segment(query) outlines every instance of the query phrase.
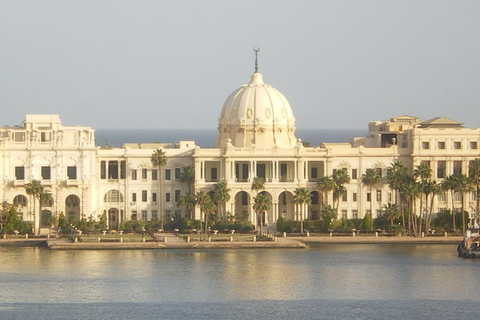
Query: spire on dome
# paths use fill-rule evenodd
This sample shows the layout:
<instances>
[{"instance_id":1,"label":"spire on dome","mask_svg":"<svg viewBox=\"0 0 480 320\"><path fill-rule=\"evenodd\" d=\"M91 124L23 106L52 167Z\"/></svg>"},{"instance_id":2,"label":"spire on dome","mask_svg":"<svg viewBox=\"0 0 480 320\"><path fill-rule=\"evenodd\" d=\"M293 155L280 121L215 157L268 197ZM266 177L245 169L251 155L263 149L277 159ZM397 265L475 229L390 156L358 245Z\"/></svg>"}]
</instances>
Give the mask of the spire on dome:
<instances>
[{"instance_id":1,"label":"spire on dome","mask_svg":"<svg viewBox=\"0 0 480 320\"><path fill-rule=\"evenodd\" d=\"M259 51L260 51L260 48L257 46L256 45L253 49L253 50L255 53L255 73L258 73L258 60L257 56Z\"/></svg>"}]
</instances>

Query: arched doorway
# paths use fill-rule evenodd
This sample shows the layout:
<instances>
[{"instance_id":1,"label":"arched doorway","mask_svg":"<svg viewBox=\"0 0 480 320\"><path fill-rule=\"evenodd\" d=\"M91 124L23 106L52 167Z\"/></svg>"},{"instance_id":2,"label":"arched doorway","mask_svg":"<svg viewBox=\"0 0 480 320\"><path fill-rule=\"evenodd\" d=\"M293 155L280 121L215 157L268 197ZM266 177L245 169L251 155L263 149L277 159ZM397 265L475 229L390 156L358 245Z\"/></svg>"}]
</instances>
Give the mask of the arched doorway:
<instances>
[{"instance_id":1,"label":"arched doorway","mask_svg":"<svg viewBox=\"0 0 480 320\"><path fill-rule=\"evenodd\" d=\"M235 195L235 209L234 213L237 220L242 221L249 221L253 222L254 220L252 221L251 211L250 200L250 196L247 192L243 191L241 191L236 194Z\"/></svg>"},{"instance_id":2,"label":"arched doorway","mask_svg":"<svg viewBox=\"0 0 480 320\"><path fill-rule=\"evenodd\" d=\"M119 214L119 210L115 208L112 208L108 210L108 224L109 230L118 230L119 226L119 221L120 219Z\"/></svg>"},{"instance_id":3,"label":"arched doorway","mask_svg":"<svg viewBox=\"0 0 480 320\"><path fill-rule=\"evenodd\" d=\"M78 196L74 195L69 195L66 199L65 203L66 207L66 217L68 222L71 223L80 221L80 199Z\"/></svg>"},{"instance_id":4,"label":"arched doorway","mask_svg":"<svg viewBox=\"0 0 480 320\"><path fill-rule=\"evenodd\" d=\"M20 219L18 220L23 220L23 211L25 207L26 209L28 202L27 197L23 195L16 195L13 201L13 205L15 206L18 218Z\"/></svg>"},{"instance_id":5,"label":"arched doorway","mask_svg":"<svg viewBox=\"0 0 480 320\"><path fill-rule=\"evenodd\" d=\"M261 194L266 195L270 200L271 205L269 210L267 212L263 213L262 212L261 220L262 221L260 221L263 226L267 226L276 223L276 221L274 221L273 215L273 211L272 196L271 194L265 191L263 191L258 194Z\"/></svg>"},{"instance_id":6,"label":"arched doorway","mask_svg":"<svg viewBox=\"0 0 480 320\"><path fill-rule=\"evenodd\" d=\"M49 222L49 218L52 216L52 212L51 211L47 209L43 209L41 215L41 221L40 219L41 227L44 228L50 228L51 226Z\"/></svg>"},{"instance_id":7,"label":"arched doorway","mask_svg":"<svg viewBox=\"0 0 480 320\"><path fill-rule=\"evenodd\" d=\"M278 210L279 216L281 215L284 219L289 220L295 220L295 215L293 203L293 195L290 191L285 191L279 194L278 203Z\"/></svg>"}]
</instances>

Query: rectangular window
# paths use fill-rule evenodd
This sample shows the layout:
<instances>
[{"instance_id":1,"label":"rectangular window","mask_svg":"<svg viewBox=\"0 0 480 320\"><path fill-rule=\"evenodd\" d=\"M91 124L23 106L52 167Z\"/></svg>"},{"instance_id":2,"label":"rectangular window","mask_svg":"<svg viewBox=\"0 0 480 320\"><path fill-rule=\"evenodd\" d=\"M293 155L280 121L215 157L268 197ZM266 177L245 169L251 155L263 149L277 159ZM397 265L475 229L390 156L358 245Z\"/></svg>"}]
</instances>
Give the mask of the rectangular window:
<instances>
[{"instance_id":1,"label":"rectangular window","mask_svg":"<svg viewBox=\"0 0 480 320\"><path fill-rule=\"evenodd\" d=\"M352 210L352 218L354 219L358 219L358 210Z\"/></svg>"},{"instance_id":2,"label":"rectangular window","mask_svg":"<svg viewBox=\"0 0 480 320\"><path fill-rule=\"evenodd\" d=\"M358 169L352 169L352 179L358 179Z\"/></svg>"},{"instance_id":3,"label":"rectangular window","mask_svg":"<svg viewBox=\"0 0 480 320\"><path fill-rule=\"evenodd\" d=\"M151 211L152 219L153 220L158 220L158 212L157 210L153 210Z\"/></svg>"},{"instance_id":4,"label":"rectangular window","mask_svg":"<svg viewBox=\"0 0 480 320\"><path fill-rule=\"evenodd\" d=\"M118 179L118 161L109 161L108 164L108 179Z\"/></svg>"},{"instance_id":5,"label":"rectangular window","mask_svg":"<svg viewBox=\"0 0 480 320\"><path fill-rule=\"evenodd\" d=\"M371 194L369 193L367 193L367 202L370 202L371 200Z\"/></svg>"},{"instance_id":6,"label":"rectangular window","mask_svg":"<svg viewBox=\"0 0 480 320\"><path fill-rule=\"evenodd\" d=\"M174 198L175 202L178 202L181 191L179 190L175 190L175 200Z\"/></svg>"},{"instance_id":7,"label":"rectangular window","mask_svg":"<svg viewBox=\"0 0 480 320\"><path fill-rule=\"evenodd\" d=\"M217 180L217 168L211 168L211 180Z\"/></svg>"},{"instance_id":8,"label":"rectangular window","mask_svg":"<svg viewBox=\"0 0 480 320\"><path fill-rule=\"evenodd\" d=\"M401 148L402 147L403 148L407 148L408 147L408 143L406 142L402 142Z\"/></svg>"},{"instance_id":9,"label":"rectangular window","mask_svg":"<svg viewBox=\"0 0 480 320\"><path fill-rule=\"evenodd\" d=\"M347 191L344 191L344 193L342 193L342 201L345 202L347 201Z\"/></svg>"},{"instance_id":10,"label":"rectangular window","mask_svg":"<svg viewBox=\"0 0 480 320\"><path fill-rule=\"evenodd\" d=\"M171 171L170 169L166 169L165 172L165 180L171 180Z\"/></svg>"},{"instance_id":11,"label":"rectangular window","mask_svg":"<svg viewBox=\"0 0 480 320\"><path fill-rule=\"evenodd\" d=\"M311 170L311 177L312 179L316 179L318 176L318 169L316 167L312 167Z\"/></svg>"},{"instance_id":12,"label":"rectangular window","mask_svg":"<svg viewBox=\"0 0 480 320\"><path fill-rule=\"evenodd\" d=\"M143 221L147 221L147 214L148 212L144 210L143 209L141 213L142 215L142 219Z\"/></svg>"},{"instance_id":13,"label":"rectangular window","mask_svg":"<svg viewBox=\"0 0 480 320\"><path fill-rule=\"evenodd\" d=\"M180 180L181 169L179 168L175 168L175 176L174 178L178 180L179 178Z\"/></svg>"},{"instance_id":14,"label":"rectangular window","mask_svg":"<svg viewBox=\"0 0 480 320\"><path fill-rule=\"evenodd\" d=\"M377 172L379 177L382 177L382 168L377 168L375 169Z\"/></svg>"},{"instance_id":15,"label":"rectangular window","mask_svg":"<svg viewBox=\"0 0 480 320\"><path fill-rule=\"evenodd\" d=\"M342 219L345 219L343 220L347 219L347 210L343 210L341 211L342 215Z\"/></svg>"},{"instance_id":16,"label":"rectangular window","mask_svg":"<svg viewBox=\"0 0 480 320\"><path fill-rule=\"evenodd\" d=\"M438 161L437 164L437 178L445 178L445 174L446 162L444 161Z\"/></svg>"},{"instance_id":17,"label":"rectangular window","mask_svg":"<svg viewBox=\"0 0 480 320\"><path fill-rule=\"evenodd\" d=\"M77 167L75 166L68 166L67 169L67 175L68 179L73 179L71 180L77 179Z\"/></svg>"},{"instance_id":18,"label":"rectangular window","mask_svg":"<svg viewBox=\"0 0 480 320\"><path fill-rule=\"evenodd\" d=\"M430 147L429 142L422 142L422 149L429 149Z\"/></svg>"},{"instance_id":19,"label":"rectangular window","mask_svg":"<svg viewBox=\"0 0 480 320\"><path fill-rule=\"evenodd\" d=\"M461 147L461 142L454 142L454 149L461 149L462 145Z\"/></svg>"},{"instance_id":20,"label":"rectangular window","mask_svg":"<svg viewBox=\"0 0 480 320\"><path fill-rule=\"evenodd\" d=\"M50 166L42 166L41 169L41 173L42 179L46 180L50 180L51 178L51 170Z\"/></svg>"},{"instance_id":21,"label":"rectangular window","mask_svg":"<svg viewBox=\"0 0 480 320\"><path fill-rule=\"evenodd\" d=\"M357 193L353 193L352 196L352 201L355 202L357 201Z\"/></svg>"},{"instance_id":22,"label":"rectangular window","mask_svg":"<svg viewBox=\"0 0 480 320\"><path fill-rule=\"evenodd\" d=\"M445 142L438 142L438 149L445 149Z\"/></svg>"},{"instance_id":23,"label":"rectangular window","mask_svg":"<svg viewBox=\"0 0 480 320\"><path fill-rule=\"evenodd\" d=\"M152 180L158 180L158 173L157 169L152 169Z\"/></svg>"},{"instance_id":24,"label":"rectangular window","mask_svg":"<svg viewBox=\"0 0 480 320\"><path fill-rule=\"evenodd\" d=\"M142 180L146 180L147 178L147 170L148 169L144 168L142 170Z\"/></svg>"},{"instance_id":25,"label":"rectangular window","mask_svg":"<svg viewBox=\"0 0 480 320\"><path fill-rule=\"evenodd\" d=\"M142 202L147 202L147 190L142 190Z\"/></svg>"},{"instance_id":26,"label":"rectangular window","mask_svg":"<svg viewBox=\"0 0 480 320\"><path fill-rule=\"evenodd\" d=\"M461 197L461 193L459 192L454 192L454 201L457 201L458 202L462 200Z\"/></svg>"},{"instance_id":27,"label":"rectangular window","mask_svg":"<svg viewBox=\"0 0 480 320\"><path fill-rule=\"evenodd\" d=\"M453 175L460 175L462 174L462 170L461 165L462 167L462 162L460 161L453 161Z\"/></svg>"},{"instance_id":28,"label":"rectangular window","mask_svg":"<svg viewBox=\"0 0 480 320\"><path fill-rule=\"evenodd\" d=\"M135 209L133 212L132 210L131 220L137 220L137 212Z\"/></svg>"},{"instance_id":29,"label":"rectangular window","mask_svg":"<svg viewBox=\"0 0 480 320\"><path fill-rule=\"evenodd\" d=\"M137 201L136 194L137 193L132 193L132 202L136 202Z\"/></svg>"},{"instance_id":30,"label":"rectangular window","mask_svg":"<svg viewBox=\"0 0 480 320\"><path fill-rule=\"evenodd\" d=\"M380 190L376 190L376 200L377 202L381 202L382 200L382 191Z\"/></svg>"},{"instance_id":31,"label":"rectangular window","mask_svg":"<svg viewBox=\"0 0 480 320\"><path fill-rule=\"evenodd\" d=\"M157 202L157 193L152 193L152 200L153 202Z\"/></svg>"},{"instance_id":32,"label":"rectangular window","mask_svg":"<svg viewBox=\"0 0 480 320\"><path fill-rule=\"evenodd\" d=\"M443 192L437 195L437 197L438 201L442 201L444 202L446 198L445 196L445 192Z\"/></svg>"},{"instance_id":33,"label":"rectangular window","mask_svg":"<svg viewBox=\"0 0 480 320\"><path fill-rule=\"evenodd\" d=\"M101 179L106 179L106 161L101 161L101 166L100 171Z\"/></svg>"},{"instance_id":34,"label":"rectangular window","mask_svg":"<svg viewBox=\"0 0 480 320\"><path fill-rule=\"evenodd\" d=\"M126 161L121 161L120 164L120 179L126 179Z\"/></svg>"},{"instance_id":35,"label":"rectangular window","mask_svg":"<svg viewBox=\"0 0 480 320\"><path fill-rule=\"evenodd\" d=\"M478 147L478 146L477 142L470 142L470 149L477 149Z\"/></svg>"},{"instance_id":36,"label":"rectangular window","mask_svg":"<svg viewBox=\"0 0 480 320\"><path fill-rule=\"evenodd\" d=\"M131 179L133 180L137 180L137 169L136 171L135 169L131 171Z\"/></svg>"},{"instance_id":37,"label":"rectangular window","mask_svg":"<svg viewBox=\"0 0 480 320\"><path fill-rule=\"evenodd\" d=\"M170 193L166 193L165 197L165 201L168 202L170 202Z\"/></svg>"},{"instance_id":38,"label":"rectangular window","mask_svg":"<svg viewBox=\"0 0 480 320\"><path fill-rule=\"evenodd\" d=\"M15 167L15 176L16 180L24 180L25 178L25 171L23 166L19 166Z\"/></svg>"}]
</instances>

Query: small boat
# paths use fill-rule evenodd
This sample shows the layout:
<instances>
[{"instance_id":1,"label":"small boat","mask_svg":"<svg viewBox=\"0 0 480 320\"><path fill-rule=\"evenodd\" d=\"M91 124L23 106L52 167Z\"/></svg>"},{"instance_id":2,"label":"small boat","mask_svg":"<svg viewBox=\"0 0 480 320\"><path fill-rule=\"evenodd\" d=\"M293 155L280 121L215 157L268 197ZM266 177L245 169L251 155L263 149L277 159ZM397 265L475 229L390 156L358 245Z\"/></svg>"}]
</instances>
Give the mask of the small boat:
<instances>
[{"instance_id":1,"label":"small boat","mask_svg":"<svg viewBox=\"0 0 480 320\"><path fill-rule=\"evenodd\" d=\"M470 229L465 232L464 238L457 248L458 256L465 258L480 258L480 234L478 229Z\"/></svg>"}]
</instances>

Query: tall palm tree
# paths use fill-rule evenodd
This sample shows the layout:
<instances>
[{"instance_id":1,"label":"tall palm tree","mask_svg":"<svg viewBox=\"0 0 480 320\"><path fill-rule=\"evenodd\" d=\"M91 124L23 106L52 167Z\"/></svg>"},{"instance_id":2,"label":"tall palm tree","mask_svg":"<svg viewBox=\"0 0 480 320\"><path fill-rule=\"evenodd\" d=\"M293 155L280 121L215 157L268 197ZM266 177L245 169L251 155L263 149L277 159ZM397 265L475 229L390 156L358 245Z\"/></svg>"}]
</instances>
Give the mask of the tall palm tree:
<instances>
[{"instance_id":1,"label":"tall palm tree","mask_svg":"<svg viewBox=\"0 0 480 320\"><path fill-rule=\"evenodd\" d=\"M218 182L214 185L212 190L213 192L213 202L217 204L218 208L219 215L221 218L225 218L225 204L231 199L230 192L231 191L228 187L226 182L222 181L223 182Z\"/></svg>"},{"instance_id":2,"label":"tall palm tree","mask_svg":"<svg viewBox=\"0 0 480 320\"><path fill-rule=\"evenodd\" d=\"M421 189L419 184L415 180L412 176L407 176L402 186L401 192L407 201L408 205L408 226L409 230L413 230L415 236L418 235L416 215L416 199L421 195Z\"/></svg>"},{"instance_id":3,"label":"tall palm tree","mask_svg":"<svg viewBox=\"0 0 480 320\"><path fill-rule=\"evenodd\" d=\"M429 164L423 162L421 163L415 167L413 175L415 179L419 179L420 187L421 191L420 196L420 212L418 228L419 227L418 233L421 234L422 218L422 214L424 211L426 216L427 208L424 209L424 201L425 188L427 184L430 180L432 176L432 169L431 169ZM427 202L427 198L426 200L425 202Z\"/></svg>"},{"instance_id":4,"label":"tall palm tree","mask_svg":"<svg viewBox=\"0 0 480 320\"><path fill-rule=\"evenodd\" d=\"M193 167L191 166L186 166L182 168L182 172L180 174L180 181L183 183L188 183L188 193L191 193L192 185L195 180L195 171Z\"/></svg>"},{"instance_id":5,"label":"tall palm tree","mask_svg":"<svg viewBox=\"0 0 480 320\"><path fill-rule=\"evenodd\" d=\"M211 199L209 195L207 193L207 197L206 201L201 204L202 209L200 209L204 212L205 216L205 230L204 237L208 237L208 224L209 216L215 214L216 205L215 204Z\"/></svg>"},{"instance_id":6,"label":"tall palm tree","mask_svg":"<svg viewBox=\"0 0 480 320\"><path fill-rule=\"evenodd\" d=\"M192 219L192 214L191 212L192 210L195 206L195 195L188 193L184 194L180 194L178 199L177 204L178 207L185 206L186 209L188 214L188 218L191 219Z\"/></svg>"},{"instance_id":7,"label":"tall palm tree","mask_svg":"<svg viewBox=\"0 0 480 320\"><path fill-rule=\"evenodd\" d=\"M457 191L460 193L461 197L461 201L462 223L462 234L464 234L466 229L465 220L466 219L465 214L465 198L467 194L475 190L474 183L471 179L464 175L459 175L457 178Z\"/></svg>"},{"instance_id":8,"label":"tall palm tree","mask_svg":"<svg viewBox=\"0 0 480 320\"><path fill-rule=\"evenodd\" d=\"M456 229L455 209L454 198L454 194L456 190L457 186L457 176L453 175L452 175L445 177L441 184L443 189L445 192L449 190L451 193L451 200L452 206L451 204L452 222L452 227L454 232Z\"/></svg>"},{"instance_id":9,"label":"tall palm tree","mask_svg":"<svg viewBox=\"0 0 480 320\"><path fill-rule=\"evenodd\" d=\"M339 200L342 194L343 195L346 191L344 184L350 183L350 177L347 172L346 170L340 169L342 170L338 170L332 175L332 179L334 183L333 188L333 195L334 207L336 202L336 214L338 215Z\"/></svg>"},{"instance_id":10,"label":"tall palm tree","mask_svg":"<svg viewBox=\"0 0 480 320\"><path fill-rule=\"evenodd\" d=\"M425 188L425 192L427 196L431 194L430 203L430 208L429 213L427 210L427 215L425 221L425 227L426 233L430 228L431 218L433 213L435 200L435 197L443 193L443 189L439 183L438 185L436 181L432 181L428 182Z\"/></svg>"},{"instance_id":11,"label":"tall palm tree","mask_svg":"<svg viewBox=\"0 0 480 320\"><path fill-rule=\"evenodd\" d=\"M381 178L377 170L373 169L367 169L365 173L366 174L363 174L361 179L362 183L370 189L370 229L373 230L373 203L374 201L373 188L381 182Z\"/></svg>"},{"instance_id":12,"label":"tall palm tree","mask_svg":"<svg viewBox=\"0 0 480 320\"><path fill-rule=\"evenodd\" d=\"M52 201L53 201L53 196L50 190L41 188L43 189L42 190L38 196L39 200L39 213L40 219L42 216L42 208L47 205ZM40 223L41 225L41 220Z\"/></svg>"},{"instance_id":13,"label":"tall palm tree","mask_svg":"<svg viewBox=\"0 0 480 320\"><path fill-rule=\"evenodd\" d=\"M334 182L332 178L327 176L322 176L317 183L316 188L318 192L318 193L322 195L322 210L328 203L328 194L329 192L334 190Z\"/></svg>"},{"instance_id":14,"label":"tall palm tree","mask_svg":"<svg viewBox=\"0 0 480 320\"><path fill-rule=\"evenodd\" d=\"M200 207L200 230L202 230L203 226L203 219L204 211L205 207L209 204L207 203L212 201L209 195L202 191L198 191L195 195L195 204ZM205 224L205 231L207 227Z\"/></svg>"},{"instance_id":15,"label":"tall palm tree","mask_svg":"<svg viewBox=\"0 0 480 320\"><path fill-rule=\"evenodd\" d=\"M153 166L158 168L159 170L159 195L158 199L160 215L160 227L163 231L164 221L164 209L163 207L164 203L163 180L163 172L162 168L167 164L167 160L166 152L165 152L161 149L155 149L151 157L151 162Z\"/></svg>"},{"instance_id":16,"label":"tall palm tree","mask_svg":"<svg viewBox=\"0 0 480 320\"><path fill-rule=\"evenodd\" d=\"M41 181L37 180L33 180L25 185L26 191L28 195L32 196L33 200L33 205L34 227L34 234L38 236L39 230L39 219L37 219L36 212L36 200L42 192L43 190L43 186L41 185Z\"/></svg>"},{"instance_id":17,"label":"tall palm tree","mask_svg":"<svg viewBox=\"0 0 480 320\"><path fill-rule=\"evenodd\" d=\"M400 213L399 206L390 202L388 204L383 206L384 210L383 211L386 219L389 220L390 220L390 224L393 228L394 222L394 220L399 217Z\"/></svg>"},{"instance_id":18,"label":"tall palm tree","mask_svg":"<svg viewBox=\"0 0 480 320\"><path fill-rule=\"evenodd\" d=\"M471 161L470 160L469 169L469 176L473 181L475 186L476 204L476 215L475 219L477 224L479 223L480 215L479 211L480 205L480 158L476 158L475 160Z\"/></svg>"},{"instance_id":19,"label":"tall palm tree","mask_svg":"<svg viewBox=\"0 0 480 320\"><path fill-rule=\"evenodd\" d=\"M400 212L401 212L403 228L405 229L406 225L405 222L405 218L402 201L401 192L402 185L406 178L407 174L407 169L401 161L396 161L392 163L387 172L387 177L389 188L395 192L395 204L398 205Z\"/></svg>"},{"instance_id":20,"label":"tall palm tree","mask_svg":"<svg viewBox=\"0 0 480 320\"><path fill-rule=\"evenodd\" d=\"M260 193L255 197L254 198L253 208L256 213L257 217L257 226L256 226L260 232L260 235L262 232L262 226L261 219L262 215L270 209L272 205L270 198L265 194L264 193ZM258 225L260 225L260 228L258 228Z\"/></svg>"},{"instance_id":21,"label":"tall palm tree","mask_svg":"<svg viewBox=\"0 0 480 320\"><path fill-rule=\"evenodd\" d=\"M293 202L299 206L300 208L300 226L301 230L300 231L302 235L303 233L303 224L304 218L303 209L304 205L310 205L311 203L311 195L308 189L304 188L295 188L294 193Z\"/></svg>"},{"instance_id":22,"label":"tall palm tree","mask_svg":"<svg viewBox=\"0 0 480 320\"><path fill-rule=\"evenodd\" d=\"M257 195L260 190L265 190L265 182L264 178L260 177L254 177L252 182L251 189L251 190L256 192Z\"/></svg>"}]
</instances>

